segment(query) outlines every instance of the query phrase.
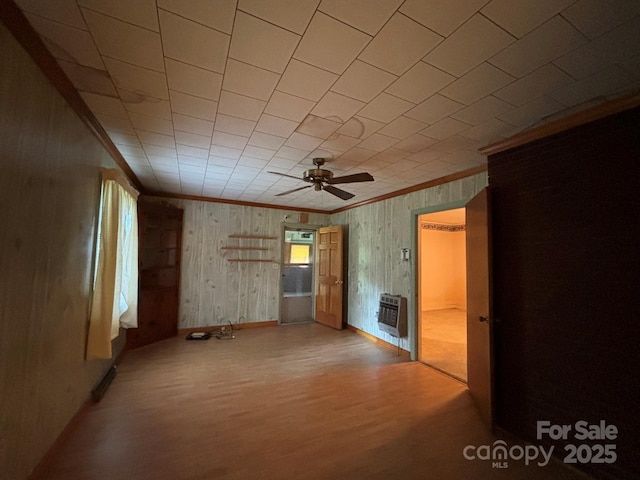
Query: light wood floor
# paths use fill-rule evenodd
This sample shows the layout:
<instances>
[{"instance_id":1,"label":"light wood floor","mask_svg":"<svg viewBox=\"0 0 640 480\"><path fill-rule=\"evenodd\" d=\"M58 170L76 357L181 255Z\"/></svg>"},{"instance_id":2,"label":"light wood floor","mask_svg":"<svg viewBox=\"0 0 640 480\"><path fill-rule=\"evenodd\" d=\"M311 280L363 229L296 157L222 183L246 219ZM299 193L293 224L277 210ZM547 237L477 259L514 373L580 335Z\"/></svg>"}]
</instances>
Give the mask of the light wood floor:
<instances>
[{"instance_id":1,"label":"light wood floor","mask_svg":"<svg viewBox=\"0 0 640 480\"><path fill-rule=\"evenodd\" d=\"M171 339L128 353L103 401L86 409L40 479L109 480L113 479L152 480L271 479L478 479L489 478L532 479L584 478L558 464L524 467L521 462L511 462L507 470L492 469L489 462L464 460L462 453L464 446L488 444L496 439L481 423L464 385L417 362L406 362L351 331L336 331L315 323L238 331L234 340L187 341L182 338Z\"/></svg>"}]
</instances>

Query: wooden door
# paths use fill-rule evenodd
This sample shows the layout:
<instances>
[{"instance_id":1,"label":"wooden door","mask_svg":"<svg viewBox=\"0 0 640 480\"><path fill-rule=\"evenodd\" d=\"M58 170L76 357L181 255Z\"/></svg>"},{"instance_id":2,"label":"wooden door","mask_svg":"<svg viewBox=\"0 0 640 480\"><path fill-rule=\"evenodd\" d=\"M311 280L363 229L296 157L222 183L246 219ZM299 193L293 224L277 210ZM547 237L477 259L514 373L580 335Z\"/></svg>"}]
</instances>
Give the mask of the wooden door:
<instances>
[{"instance_id":1,"label":"wooden door","mask_svg":"<svg viewBox=\"0 0 640 480\"><path fill-rule=\"evenodd\" d=\"M490 255L489 200L486 188L466 204L467 299L467 354L468 388L481 413L482 418L488 426L493 426L493 389L492 334L490 267Z\"/></svg>"},{"instance_id":2,"label":"wooden door","mask_svg":"<svg viewBox=\"0 0 640 480\"><path fill-rule=\"evenodd\" d=\"M317 273L316 292L316 302L315 321L337 329L343 329L343 289L344 285L343 274L343 234L341 226L322 227L318 230L316 242L317 247L316 264Z\"/></svg>"},{"instance_id":3,"label":"wooden door","mask_svg":"<svg viewBox=\"0 0 640 480\"><path fill-rule=\"evenodd\" d=\"M179 299L181 244L183 210L169 205L140 200L138 206L139 228L139 284L138 329L127 329L127 348L135 348L177 335Z\"/></svg>"}]
</instances>

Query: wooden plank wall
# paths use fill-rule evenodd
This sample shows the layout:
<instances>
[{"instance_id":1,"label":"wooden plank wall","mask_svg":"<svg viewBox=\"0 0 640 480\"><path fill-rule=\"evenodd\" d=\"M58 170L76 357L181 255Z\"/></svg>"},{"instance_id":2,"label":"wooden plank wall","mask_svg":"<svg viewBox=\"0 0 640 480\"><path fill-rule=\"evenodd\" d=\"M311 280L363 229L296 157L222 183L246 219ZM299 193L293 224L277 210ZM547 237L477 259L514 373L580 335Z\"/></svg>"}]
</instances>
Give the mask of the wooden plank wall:
<instances>
[{"instance_id":1,"label":"wooden plank wall","mask_svg":"<svg viewBox=\"0 0 640 480\"><path fill-rule=\"evenodd\" d=\"M398 340L379 330L376 317L380 293L391 293L407 297L408 303L409 322L415 322L414 314L415 304L411 294L416 257L416 251L411 251L411 262L401 262L400 248L412 247L412 223L414 219L412 211L428 207L447 204L471 198L487 185L487 176L485 172L466 178L405 195L351 209L332 215L330 220L332 224L348 225L348 323L355 327L394 345L398 345ZM399 347L410 351L410 338L402 338Z\"/></svg>"},{"instance_id":2,"label":"wooden plank wall","mask_svg":"<svg viewBox=\"0 0 640 480\"><path fill-rule=\"evenodd\" d=\"M282 225L288 215L287 223L298 219L300 214L294 211L191 200L159 199L168 201L172 204L184 209L183 242L180 300L179 329L217 325L260 322L278 320L280 298ZM327 225L330 215L308 213L308 225ZM220 247L238 245L267 247L268 251L251 251L225 250ZM234 234L258 235L276 238L269 240L228 238ZM229 262L233 258L266 260L274 258L278 265L268 262Z\"/></svg>"},{"instance_id":3,"label":"wooden plank wall","mask_svg":"<svg viewBox=\"0 0 640 480\"><path fill-rule=\"evenodd\" d=\"M617 446L618 460L613 464L582 464L602 478L640 478L640 423L638 367L640 363L638 325L640 318L640 267L638 219L640 215L637 172L640 155L640 109L636 108L520 147L489 156L489 174L493 207L494 297L496 323L497 417L500 426L536 443L536 421L544 420L573 426L579 420L616 425L620 432L617 441L571 442L577 444L610 443ZM562 442L551 442L562 451Z\"/></svg>"},{"instance_id":4,"label":"wooden plank wall","mask_svg":"<svg viewBox=\"0 0 640 480\"><path fill-rule=\"evenodd\" d=\"M95 228L100 193L100 166L114 168L115 164L102 146L79 119L2 24L0 24L0 410L0 479L25 479L89 396L90 391L110 365L111 361L85 361L89 298L93 264ZM123 343L118 341L114 348L115 355L121 350Z\"/></svg>"}]
</instances>

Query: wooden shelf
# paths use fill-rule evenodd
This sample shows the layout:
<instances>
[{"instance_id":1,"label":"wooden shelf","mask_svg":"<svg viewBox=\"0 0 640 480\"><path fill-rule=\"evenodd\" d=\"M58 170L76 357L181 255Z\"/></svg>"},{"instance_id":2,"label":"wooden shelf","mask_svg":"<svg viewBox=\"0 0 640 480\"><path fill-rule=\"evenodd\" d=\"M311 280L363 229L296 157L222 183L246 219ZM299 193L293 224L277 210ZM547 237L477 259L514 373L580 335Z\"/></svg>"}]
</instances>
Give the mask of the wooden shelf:
<instances>
[{"instance_id":1,"label":"wooden shelf","mask_svg":"<svg viewBox=\"0 0 640 480\"><path fill-rule=\"evenodd\" d=\"M261 262L276 263L276 261L272 259L248 259L233 258L229 259L226 259L230 262Z\"/></svg>"},{"instance_id":2,"label":"wooden shelf","mask_svg":"<svg viewBox=\"0 0 640 480\"><path fill-rule=\"evenodd\" d=\"M231 250L238 251L238 257L244 257L240 252L247 251L269 252L271 248L263 246L263 240L275 240L279 237L262 235L240 234L229 234L228 238L233 238L238 240L236 245L228 245L220 247L220 251L227 250ZM227 262L260 263L277 263L274 259L258 258L227 258ZM259 256L263 256L262 252Z\"/></svg>"},{"instance_id":3,"label":"wooden shelf","mask_svg":"<svg viewBox=\"0 0 640 480\"><path fill-rule=\"evenodd\" d=\"M278 237L268 236L252 235L236 234L232 234L227 237L231 238L252 239L276 240L277 238Z\"/></svg>"},{"instance_id":4,"label":"wooden shelf","mask_svg":"<svg viewBox=\"0 0 640 480\"><path fill-rule=\"evenodd\" d=\"M220 248L223 250L259 250L266 251L270 249L266 247L250 247L230 246L224 246Z\"/></svg>"}]
</instances>

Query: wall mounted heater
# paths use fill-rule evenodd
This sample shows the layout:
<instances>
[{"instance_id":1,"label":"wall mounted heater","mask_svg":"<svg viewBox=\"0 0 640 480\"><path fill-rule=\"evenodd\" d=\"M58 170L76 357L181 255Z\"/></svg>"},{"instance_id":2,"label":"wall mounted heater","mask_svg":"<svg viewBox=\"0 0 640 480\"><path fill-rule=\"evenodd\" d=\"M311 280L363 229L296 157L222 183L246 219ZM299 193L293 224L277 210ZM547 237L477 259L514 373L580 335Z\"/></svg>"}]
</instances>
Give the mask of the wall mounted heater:
<instances>
[{"instance_id":1,"label":"wall mounted heater","mask_svg":"<svg viewBox=\"0 0 640 480\"><path fill-rule=\"evenodd\" d=\"M383 331L395 337L407 337L407 303L406 298L400 296L383 293L380 297L378 316L378 327Z\"/></svg>"}]
</instances>

